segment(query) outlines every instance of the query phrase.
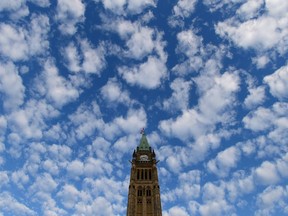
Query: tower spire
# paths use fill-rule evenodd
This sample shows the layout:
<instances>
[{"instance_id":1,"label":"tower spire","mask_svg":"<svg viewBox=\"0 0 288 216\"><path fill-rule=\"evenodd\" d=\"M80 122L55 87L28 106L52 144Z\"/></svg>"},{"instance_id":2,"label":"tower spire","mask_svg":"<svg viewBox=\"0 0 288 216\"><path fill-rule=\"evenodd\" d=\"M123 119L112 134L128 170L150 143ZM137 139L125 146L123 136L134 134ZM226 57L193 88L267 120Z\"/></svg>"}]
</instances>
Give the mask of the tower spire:
<instances>
[{"instance_id":1,"label":"tower spire","mask_svg":"<svg viewBox=\"0 0 288 216\"><path fill-rule=\"evenodd\" d=\"M142 136L139 144L137 148L137 151L150 151L151 149L150 145L149 144L145 133L145 129L143 128L141 131Z\"/></svg>"},{"instance_id":2,"label":"tower spire","mask_svg":"<svg viewBox=\"0 0 288 216\"><path fill-rule=\"evenodd\" d=\"M142 136L139 145L137 146L137 150L133 152L133 158L131 162L131 171L129 189L128 195L127 212L126 216L162 216L160 193L160 189L158 180L157 165L156 155L154 151L150 146L146 136L143 128L141 131Z\"/></svg>"}]
</instances>

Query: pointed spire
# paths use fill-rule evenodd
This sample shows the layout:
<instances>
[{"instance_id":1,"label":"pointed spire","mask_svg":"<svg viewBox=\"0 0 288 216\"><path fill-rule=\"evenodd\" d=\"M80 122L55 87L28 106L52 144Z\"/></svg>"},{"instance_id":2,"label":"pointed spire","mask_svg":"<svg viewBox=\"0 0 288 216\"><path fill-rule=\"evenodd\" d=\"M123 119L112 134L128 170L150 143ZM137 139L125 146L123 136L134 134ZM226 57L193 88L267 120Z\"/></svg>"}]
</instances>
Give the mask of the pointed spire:
<instances>
[{"instance_id":1,"label":"pointed spire","mask_svg":"<svg viewBox=\"0 0 288 216\"><path fill-rule=\"evenodd\" d=\"M151 148L146 137L144 127L141 131L142 136L140 142L139 146L138 146L137 150L149 150L147 151L151 150Z\"/></svg>"}]
</instances>

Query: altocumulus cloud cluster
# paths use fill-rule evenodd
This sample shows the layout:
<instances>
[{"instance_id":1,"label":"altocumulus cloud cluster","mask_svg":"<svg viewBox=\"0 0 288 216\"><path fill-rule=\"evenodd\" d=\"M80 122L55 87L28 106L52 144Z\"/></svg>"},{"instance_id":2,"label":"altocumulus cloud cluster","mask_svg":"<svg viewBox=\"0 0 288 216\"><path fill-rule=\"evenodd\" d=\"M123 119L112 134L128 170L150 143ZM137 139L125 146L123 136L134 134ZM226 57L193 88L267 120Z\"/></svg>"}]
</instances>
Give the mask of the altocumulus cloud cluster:
<instances>
[{"instance_id":1,"label":"altocumulus cloud cluster","mask_svg":"<svg viewBox=\"0 0 288 216\"><path fill-rule=\"evenodd\" d=\"M252 215L261 216L288 214L288 43L288 0L202 0L166 0L0 0L0 215L55 216L85 215L110 216L126 214L127 197L130 167L128 160L139 141L141 128L146 128L147 136L159 159L159 175L164 216Z\"/></svg>"}]
</instances>

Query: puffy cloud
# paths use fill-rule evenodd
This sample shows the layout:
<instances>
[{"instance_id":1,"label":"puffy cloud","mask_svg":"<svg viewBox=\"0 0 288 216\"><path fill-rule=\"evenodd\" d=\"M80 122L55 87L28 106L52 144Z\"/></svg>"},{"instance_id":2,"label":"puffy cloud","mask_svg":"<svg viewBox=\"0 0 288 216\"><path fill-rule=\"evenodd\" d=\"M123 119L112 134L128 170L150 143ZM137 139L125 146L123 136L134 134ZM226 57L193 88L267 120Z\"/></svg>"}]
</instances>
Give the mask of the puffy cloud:
<instances>
[{"instance_id":1,"label":"puffy cloud","mask_svg":"<svg viewBox=\"0 0 288 216\"><path fill-rule=\"evenodd\" d=\"M145 0L141 1L133 0L101 0L103 4L105 9L107 9L111 11L116 14L120 15L122 14L123 15L127 13L130 14L139 14L143 12L145 8L153 6L154 8L156 5L155 0ZM100 0L95 0L93 0L97 2Z\"/></svg>"},{"instance_id":2,"label":"puffy cloud","mask_svg":"<svg viewBox=\"0 0 288 216\"><path fill-rule=\"evenodd\" d=\"M82 40L81 43L81 49L83 54L83 58L82 69L87 73L94 73L100 75L101 70L106 66L106 63L104 57L104 52L103 47L100 46L96 49L92 48L91 44L86 40Z\"/></svg>"},{"instance_id":3,"label":"puffy cloud","mask_svg":"<svg viewBox=\"0 0 288 216\"><path fill-rule=\"evenodd\" d=\"M287 213L287 209L284 208L287 206L287 199L288 195L287 188L285 188L281 186L268 186L263 192L258 195L257 200L257 205L259 209L257 210L255 215L257 216L264 215L270 215L275 214L279 209L279 214L282 213Z\"/></svg>"},{"instance_id":4,"label":"puffy cloud","mask_svg":"<svg viewBox=\"0 0 288 216\"><path fill-rule=\"evenodd\" d=\"M24 189L27 184L28 184L30 179L28 174L23 170L20 170L13 172L11 176L12 181L16 184L19 188Z\"/></svg>"},{"instance_id":5,"label":"puffy cloud","mask_svg":"<svg viewBox=\"0 0 288 216\"><path fill-rule=\"evenodd\" d=\"M59 197L61 201L61 202L65 208L70 208L68 209L74 208L77 203L79 199L80 192L74 186L69 184L65 184L59 192L57 193L57 197Z\"/></svg>"},{"instance_id":6,"label":"puffy cloud","mask_svg":"<svg viewBox=\"0 0 288 216\"><path fill-rule=\"evenodd\" d=\"M59 115L59 112L45 101L41 100L38 101L34 100L29 100L22 109L16 110L8 116L9 127L11 131L22 136L22 138L41 138L43 135L43 130L47 129L46 119L54 118Z\"/></svg>"},{"instance_id":7,"label":"puffy cloud","mask_svg":"<svg viewBox=\"0 0 288 216\"><path fill-rule=\"evenodd\" d=\"M51 101L57 107L61 107L70 102L73 101L78 98L79 94L78 90L73 86L71 82L60 75L59 74L58 70L53 61L51 59L47 61L46 61L44 65L43 77L44 87L41 82L40 80L40 83L36 83L38 89L37 90L42 94L46 95L47 99Z\"/></svg>"},{"instance_id":8,"label":"puffy cloud","mask_svg":"<svg viewBox=\"0 0 288 216\"><path fill-rule=\"evenodd\" d=\"M68 164L67 169L68 175L74 178L77 178L83 174L84 170L84 164L79 160L76 160L72 161L72 162Z\"/></svg>"},{"instance_id":9,"label":"puffy cloud","mask_svg":"<svg viewBox=\"0 0 288 216\"><path fill-rule=\"evenodd\" d=\"M241 7L237 10L237 14L242 17L246 19L248 19L256 17L259 15L260 10L264 5L264 0L251 0L242 4Z\"/></svg>"},{"instance_id":10,"label":"puffy cloud","mask_svg":"<svg viewBox=\"0 0 288 216\"><path fill-rule=\"evenodd\" d=\"M261 69L265 67L270 61L269 57L265 55L261 55L263 56L257 56L259 57L252 58L253 63L255 63L257 68L257 69Z\"/></svg>"},{"instance_id":11,"label":"puffy cloud","mask_svg":"<svg viewBox=\"0 0 288 216\"><path fill-rule=\"evenodd\" d=\"M260 87L250 88L249 89L249 95L245 98L244 103L245 106L249 109L253 108L263 103L266 97L265 92L265 88L262 86L258 86Z\"/></svg>"},{"instance_id":12,"label":"puffy cloud","mask_svg":"<svg viewBox=\"0 0 288 216\"><path fill-rule=\"evenodd\" d=\"M268 161L264 161L261 165L261 166L256 169L255 172L255 179L257 182L258 183L265 185L272 185L277 183L280 181L280 177L278 173L277 168L274 163L272 163Z\"/></svg>"},{"instance_id":13,"label":"puffy cloud","mask_svg":"<svg viewBox=\"0 0 288 216\"><path fill-rule=\"evenodd\" d=\"M190 99L189 101L189 99L191 87L191 81L185 81L184 79L180 78L176 78L172 83L171 81L170 87L173 91L171 97L166 100L163 101L163 107L164 109L169 111L180 110L186 110L188 107Z\"/></svg>"},{"instance_id":14,"label":"puffy cloud","mask_svg":"<svg viewBox=\"0 0 288 216\"><path fill-rule=\"evenodd\" d=\"M144 9L148 7L155 7L157 1L153 0L145 0L141 1L135 0L127 0L128 6L127 5L127 10L129 13L138 14L142 12L143 12Z\"/></svg>"},{"instance_id":15,"label":"puffy cloud","mask_svg":"<svg viewBox=\"0 0 288 216\"><path fill-rule=\"evenodd\" d=\"M239 78L237 74L227 72L221 75L214 75L214 77L204 75L195 80L201 92L206 92L200 97L199 101L198 106L193 109L186 110L179 116L175 119L170 119L161 121L159 125L160 130L169 136L174 136L182 140L186 140L192 138L192 137L197 138L210 132L214 130L214 124L219 123L225 124L229 117L222 114L225 109L228 116L229 114L228 110L233 105L233 101L235 96L235 92L239 89ZM205 86L204 81L206 84Z\"/></svg>"},{"instance_id":16,"label":"puffy cloud","mask_svg":"<svg viewBox=\"0 0 288 216\"><path fill-rule=\"evenodd\" d=\"M129 96L129 92L127 90L123 90L122 87L121 83L115 78L112 78L108 80L108 81L101 89L101 94L104 99L110 104L113 106L114 103L122 103L127 105L128 107L132 102Z\"/></svg>"},{"instance_id":17,"label":"puffy cloud","mask_svg":"<svg viewBox=\"0 0 288 216\"><path fill-rule=\"evenodd\" d=\"M97 103L93 101L91 104L85 105L87 104L82 104L77 108L76 112L68 116L71 122L74 126L74 132L77 139L82 139L87 136L91 136L96 129L102 127L104 122L101 118L101 113L100 108Z\"/></svg>"},{"instance_id":18,"label":"puffy cloud","mask_svg":"<svg viewBox=\"0 0 288 216\"><path fill-rule=\"evenodd\" d=\"M255 110L251 111L248 115L243 118L243 120L245 127L251 130L257 132L257 131L274 130L276 134L275 135L276 137L278 133L276 131L279 130L281 131L285 129L285 126L282 124L286 121L287 117L287 113L286 112L288 108L286 103L279 103L279 102L274 104L271 108L268 108L260 107ZM274 126L274 128L271 127Z\"/></svg>"},{"instance_id":19,"label":"puffy cloud","mask_svg":"<svg viewBox=\"0 0 288 216\"><path fill-rule=\"evenodd\" d=\"M23 104L24 100L24 94L25 88L23 84L21 76L19 76L16 66L11 62L9 62L5 64L0 64L0 92L2 92L4 96L3 107L4 105L5 110L10 111L17 109L19 106ZM13 88L10 87L13 86Z\"/></svg>"},{"instance_id":20,"label":"puffy cloud","mask_svg":"<svg viewBox=\"0 0 288 216\"><path fill-rule=\"evenodd\" d=\"M2 192L0 198L0 206L2 213L6 213L5 212L8 214L12 213L14 215L20 215L31 216L35 216L37 215L36 212L31 209L25 205L26 204L21 203L10 194L7 192Z\"/></svg>"},{"instance_id":21,"label":"puffy cloud","mask_svg":"<svg viewBox=\"0 0 288 216\"><path fill-rule=\"evenodd\" d=\"M192 171L185 172L181 174L180 175L178 179L178 183L176 188L167 192L165 192L161 194L161 198L165 203L169 201L169 202L181 199L181 200L185 201L189 201L192 199L198 198L200 195L201 188L200 184L201 178L201 172L198 170L190 170Z\"/></svg>"},{"instance_id":22,"label":"puffy cloud","mask_svg":"<svg viewBox=\"0 0 288 216\"><path fill-rule=\"evenodd\" d=\"M177 16L184 17L188 17L194 12L196 3L197 3L197 0L179 0L175 6L173 8L174 15Z\"/></svg>"},{"instance_id":23,"label":"puffy cloud","mask_svg":"<svg viewBox=\"0 0 288 216\"><path fill-rule=\"evenodd\" d=\"M0 182L0 188L2 188L7 185L8 185L8 184L10 180L6 171L0 171L0 180L1 184Z\"/></svg>"},{"instance_id":24,"label":"puffy cloud","mask_svg":"<svg viewBox=\"0 0 288 216\"><path fill-rule=\"evenodd\" d=\"M182 53L188 58L185 61L174 66L172 70L178 73L179 74L184 75L195 71L199 71L199 69L203 67L205 55L202 42L202 38L198 36L191 30L187 30L179 33L177 35L178 44L177 45L176 52L182 54Z\"/></svg>"},{"instance_id":25,"label":"puffy cloud","mask_svg":"<svg viewBox=\"0 0 288 216\"><path fill-rule=\"evenodd\" d=\"M103 45L99 45L96 49L89 43L87 39L82 39L80 40L79 41L79 47L74 43L71 42L67 47L65 47L62 53L67 62L66 65L69 70L73 72L78 72L82 71L88 73L96 74L100 76L100 75L102 71L106 66L105 55L104 56L105 51Z\"/></svg>"},{"instance_id":26,"label":"puffy cloud","mask_svg":"<svg viewBox=\"0 0 288 216\"><path fill-rule=\"evenodd\" d=\"M0 52L5 56L9 57L14 60L19 60L27 58L28 50L29 48L27 42L26 44L25 34L23 30L19 30L16 28L8 24L2 23L1 22L0 29L1 34L0 39L0 43L1 47Z\"/></svg>"},{"instance_id":27,"label":"puffy cloud","mask_svg":"<svg viewBox=\"0 0 288 216\"><path fill-rule=\"evenodd\" d=\"M261 8L263 4L263 1L257 1L253 0L255 1L250 1L241 6L238 12L245 17L250 19L242 21L237 19L237 16L230 19L228 19L223 22L219 22L216 26L216 32L221 36L227 38L231 40L237 45L246 49L252 48L260 52L267 51L271 49L276 49L278 53L282 54L286 53L288 48L286 40L288 34L287 27L287 22L283 21L287 19L287 13L283 12L288 10L288 5L285 1L284 5L281 0L273 1L269 0L265 2L265 13L257 18L251 17L253 13Z\"/></svg>"},{"instance_id":28,"label":"puffy cloud","mask_svg":"<svg viewBox=\"0 0 288 216\"><path fill-rule=\"evenodd\" d=\"M163 50L166 44L163 40L163 33L158 31L155 29L144 26L142 22L137 21L133 22L125 20L119 18L112 22L108 17L103 18L104 23L103 28L110 31L118 33L121 39L125 40L125 45L127 49L122 52L123 57L127 57L132 59L141 60L148 56L150 58L154 58L158 57L159 61L166 63L167 57L167 53Z\"/></svg>"},{"instance_id":29,"label":"puffy cloud","mask_svg":"<svg viewBox=\"0 0 288 216\"><path fill-rule=\"evenodd\" d=\"M223 151L218 153L215 159L210 160L207 164L208 170L217 175L221 177L226 177L229 173L230 169L236 167L238 162L240 158L240 151L235 147L233 146L228 148Z\"/></svg>"},{"instance_id":30,"label":"puffy cloud","mask_svg":"<svg viewBox=\"0 0 288 216\"><path fill-rule=\"evenodd\" d=\"M187 216L189 215L184 207L175 206L173 207L168 210L168 212L165 211L163 214L163 216Z\"/></svg>"},{"instance_id":31,"label":"puffy cloud","mask_svg":"<svg viewBox=\"0 0 288 216\"><path fill-rule=\"evenodd\" d=\"M146 125L147 118L145 110L141 108L136 110L132 109L128 110L127 115L126 117L118 117L113 120L114 123L124 132L128 134L132 133L136 133L139 132L139 129L144 128Z\"/></svg>"},{"instance_id":32,"label":"puffy cloud","mask_svg":"<svg viewBox=\"0 0 288 216\"><path fill-rule=\"evenodd\" d=\"M154 47L154 43L153 38L154 31L150 28L145 27L141 27L138 31L135 31L127 41L126 44L129 50L128 53L129 56L134 58L137 59L141 59L146 56L147 56L147 54L151 53Z\"/></svg>"},{"instance_id":33,"label":"puffy cloud","mask_svg":"<svg viewBox=\"0 0 288 216\"><path fill-rule=\"evenodd\" d=\"M288 98L288 65L287 65L280 68L272 74L264 77L264 82L268 84L269 85L271 94L276 97L280 100L284 100Z\"/></svg>"},{"instance_id":34,"label":"puffy cloud","mask_svg":"<svg viewBox=\"0 0 288 216\"><path fill-rule=\"evenodd\" d=\"M63 34L66 34L71 35L75 33L77 29L76 28L76 24L83 21L84 19L85 6L82 1L83 0L59 0L57 6L57 13L56 18L60 23L59 28Z\"/></svg>"},{"instance_id":35,"label":"puffy cloud","mask_svg":"<svg viewBox=\"0 0 288 216\"><path fill-rule=\"evenodd\" d=\"M127 82L132 85L136 85L143 88L150 89L154 89L160 86L162 82L163 79L166 78L167 74L167 69L165 64L166 63L161 60L155 57L153 57L149 56L146 62L131 68L129 67L121 67L117 69L119 73L126 81Z\"/></svg>"},{"instance_id":36,"label":"puffy cloud","mask_svg":"<svg viewBox=\"0 0 288 216\"><path fill-rule=\"evenodd\" d=\"M81 70L80 61L80 56L77 49L76 45L74 43L70 43L64 50L63 53L65 58L67 62L67 66L70 71L75 72L79 72Z\"/></svg>"},{"instance_id":37,"label":"puffy cloud","mask_svg":"<svg viewBox=\"0 0 288 216\"><path fill-rule=\"evenodd\" d=\"M225 11L225 10L233 8L236 5L242 2L242 0L232 0L234 1L227 0L223 0L219 2L219 0L204 0L203 3L207 6L208 6L210 11L214 12L214 11L219 9Z\"/></svg>"},{"instance_id":38,"label":"puffy cloud","mask_svg":"<svg viewBox=\"0 0 288 216\"><path fill-rule=\"evenodd\" d=\"M9 58L15 61L22 60L27 60L31 56L42 54L44 54L47 49L49 45L48 38L48 33L50 29L50 26L48 17L43 15L33 15L29 24L26 29L5 23L1 23L0 28L0 52L4 56Z\"/></svg>"}]
</instances>

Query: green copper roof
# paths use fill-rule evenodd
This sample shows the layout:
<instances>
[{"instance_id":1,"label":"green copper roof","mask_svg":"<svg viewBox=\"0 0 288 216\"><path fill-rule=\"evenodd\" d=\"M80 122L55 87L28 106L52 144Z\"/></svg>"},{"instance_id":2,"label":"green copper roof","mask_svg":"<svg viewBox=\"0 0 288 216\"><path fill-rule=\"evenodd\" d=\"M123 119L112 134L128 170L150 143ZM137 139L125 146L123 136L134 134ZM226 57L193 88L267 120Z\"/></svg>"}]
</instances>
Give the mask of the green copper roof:
<instances>
[{"instance_id":1,"label":"green copper roof","mask_svg":"<svg viewBox=\"0 0 288 216\"><path fill-rule=\"evenodd\" d=\"M145 134L143 133L141 138L140 143L137 149L140 150L150 150L150 146L147 139Z\"/></svg>"}]
</instances>

